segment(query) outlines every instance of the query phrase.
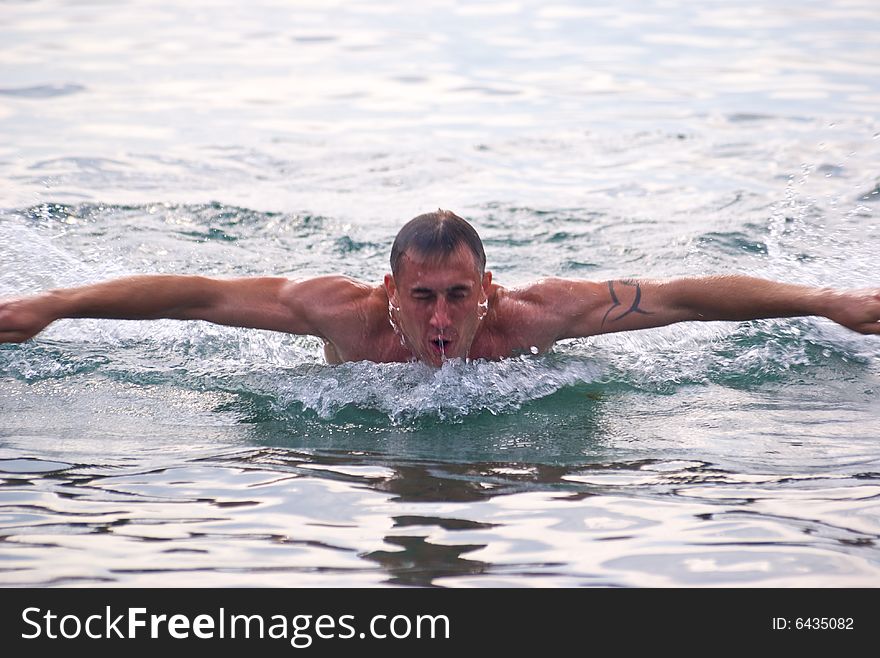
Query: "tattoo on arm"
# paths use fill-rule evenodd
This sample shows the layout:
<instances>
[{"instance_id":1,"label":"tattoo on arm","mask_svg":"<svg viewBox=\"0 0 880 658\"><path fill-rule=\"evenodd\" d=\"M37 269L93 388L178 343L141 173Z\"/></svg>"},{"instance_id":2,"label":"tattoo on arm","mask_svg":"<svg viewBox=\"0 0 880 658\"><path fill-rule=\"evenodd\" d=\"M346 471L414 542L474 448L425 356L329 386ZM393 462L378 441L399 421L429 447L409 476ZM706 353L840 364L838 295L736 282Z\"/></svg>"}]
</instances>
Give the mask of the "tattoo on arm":
<instances>
[{"instance_id":1,"label":"tattoo on arm","mask_svg":"<svg viewBox=\"0 0 880 658\"><path fill-rule=\"evenodd\" d=\"M605 313L601 325L603 327L611 312L622 305L615 292L614 284L635 287L636 291L633 301L630 307L615 317L610 318L613 323L633 313L650 315L653 314L638 307L641 300L641 291L640 284L636 281L627 279L618 281L608 281L608 286L612 304Z\"/></svg>"}]
</instances>

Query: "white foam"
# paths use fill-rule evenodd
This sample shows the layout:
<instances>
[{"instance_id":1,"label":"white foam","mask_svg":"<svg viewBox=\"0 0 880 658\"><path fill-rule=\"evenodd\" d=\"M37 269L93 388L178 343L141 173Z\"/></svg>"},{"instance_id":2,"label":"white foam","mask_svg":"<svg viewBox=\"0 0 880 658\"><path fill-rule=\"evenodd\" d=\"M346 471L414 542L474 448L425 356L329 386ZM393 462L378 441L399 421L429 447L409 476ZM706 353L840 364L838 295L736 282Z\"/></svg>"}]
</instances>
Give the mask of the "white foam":
<instances>
[{"instance_id":1,"label":"white foam","mask_svg":"<svg viewBox=\"0 0 880 658\"><path fill-rule=\"evenodd\" d=\"M375 410L385 414L394 421L404 421L423 416L435 416L441 419L454 419L480 412L496 414L517 410L525 403L545 397L567 386L595 381L602 372L596 364L577 359L536 358L523 356L497 362L448 360L438 369L421 363L383 364L360 362L333 367L315 368L294 376L279 386L277 396L282 405L298 403L325 418L331 418L347 405Z\"/></svg>"}]
</instances>

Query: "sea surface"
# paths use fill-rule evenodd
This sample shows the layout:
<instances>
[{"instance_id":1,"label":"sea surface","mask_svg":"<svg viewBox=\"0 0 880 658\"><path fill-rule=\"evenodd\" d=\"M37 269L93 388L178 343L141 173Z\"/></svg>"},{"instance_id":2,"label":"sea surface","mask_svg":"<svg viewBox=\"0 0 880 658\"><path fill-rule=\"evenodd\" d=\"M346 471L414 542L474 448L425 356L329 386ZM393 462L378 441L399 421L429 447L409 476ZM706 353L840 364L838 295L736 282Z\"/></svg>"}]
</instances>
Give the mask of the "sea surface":
<instances>
[{"instance_id":1,"label":"sea surface","mask_svg":"<svg viewBox=\"0 0 880 658\"><path fill-rule=\"evenodd\" d=\"M10 297L137 273L310 276L338 272L377 283L385 273L391 240L406 219L442 206L471 219L485 240L489 268L504 286L549 275L595 279L741 273L827 287L880 286L880 13L875 0L773 0L576 2L196 1L0 1L0 296ZM847 587L880 585L880 337L858 335L819 317L732 323L695 323L559 343L550 354L487 362L325 365L318 339L190 322L60 321L26 345L0 345L0 586L28 586Z\"/></svg>"}]
</instances>

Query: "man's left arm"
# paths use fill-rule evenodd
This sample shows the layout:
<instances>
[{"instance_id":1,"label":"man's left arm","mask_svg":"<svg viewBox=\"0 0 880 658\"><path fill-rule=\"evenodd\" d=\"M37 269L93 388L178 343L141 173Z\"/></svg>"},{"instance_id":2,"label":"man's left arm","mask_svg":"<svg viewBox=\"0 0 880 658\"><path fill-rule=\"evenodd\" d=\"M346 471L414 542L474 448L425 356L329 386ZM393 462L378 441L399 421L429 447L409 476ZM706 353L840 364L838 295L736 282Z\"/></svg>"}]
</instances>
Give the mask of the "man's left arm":
<instances>
[{"instance_id":1,"label":"man's left arm","mask_svg":"<svg viewBox=\"0 0 880 658\"><path fill-rule=\"evenodd\" d=\"M738 275L726 275L677 279L662 281L624 279L598 283L560 279L547 280L541 284L543 296L553 300L551 315L555 316L557 339L578 337L663 326L679 322L724 320L739 321L767 318L806 316L823 316L862 334L880 334L880 288L868 289L838 290L797 285Z\"/></svg>"}]
</instances>

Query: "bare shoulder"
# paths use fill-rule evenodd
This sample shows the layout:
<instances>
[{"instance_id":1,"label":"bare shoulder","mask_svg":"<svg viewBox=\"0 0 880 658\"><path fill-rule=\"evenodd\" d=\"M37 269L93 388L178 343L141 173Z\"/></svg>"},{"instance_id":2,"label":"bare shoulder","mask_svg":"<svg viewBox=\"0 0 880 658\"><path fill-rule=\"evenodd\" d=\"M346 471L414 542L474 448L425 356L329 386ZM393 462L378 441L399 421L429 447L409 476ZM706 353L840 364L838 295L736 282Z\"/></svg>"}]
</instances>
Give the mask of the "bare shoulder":
<instances>
[{"instance_id":1,"label":"bare shoulder","mask_svg":"<svg viewBox=\"0 0 880 658\"><path fill-rule=\"evenodd\" d=\"M575 309L583 309L585 305L597 305L601 302L604 289L603 284L591 281L548 277L520 286L505 290L503 305L520 316L520 320L527 321L544 322L561 313L567 313Z\"/></svg>"},{"instance_id":2,"label":"bare shoulder","mask_svg":"<svg viewBox=\"0 0 880 658\"><path fill-rule=\"evenodd\" d=\"M520 295L533 307L534 321L540 324L541 330L555 336L555 340L584 337L606 333L644 329L694 319L693 314L681 301L675 282L645 279L622 279L597 282L573 279L549 278L535 283L525 288Z\"/></svg>"},{"instance_id":3,"label":"bare shoulder","mask_svg":"<svg viewBox=\"0 0 880 658\"><path fill-rule=\"evenodd\" d=\"M342 275L329 275L308 279L287 281L279 293L279 301L288 308L293 315L306 319L309 325L309 333L325 338L355 324L362 326L368 317L375 313L370 311L376 304L380 286L373 285Z\"/></svg>"},{"instance_id":4,"label":"bare shoulder","mask_svg":"<svg viewBox=\"0 0 880 658\"><path fill-rule=\"evenodd\" d=\"M515 342L538 346L545 349L555 341L565 337L572 318L598 306L602 302L603 288L602 284L590 281L549 277L508 289L499 286L494 298L496 313L494 318L496 326Z\"/></svg>"},{"instance_id":5,"label":"bare shoulder","mask_svg":"<svg viewBox=\"0 0 880 658\"><path fill-rule=\"evenodd\" d=\"M286 281L280 295L283 302L294 305L301 303L306 300L310 301L320 299L329 305L347 304L366 297L376 287L344 275L327 275L307 279Z\"/></svg>"},{"instance_id":6,"label":"bare shoulder","mask_svg":"<svg viewBox=\"0 0 880 658\"><path fill-rule=\"evenodd\" d=\"M599 302L605 284L586 280L570 279L555 277L547 277L510 290L511 298L536 307L557 307L561 304L568 304L581 305L586 302Z\"/></svg>"}]
</instances>

